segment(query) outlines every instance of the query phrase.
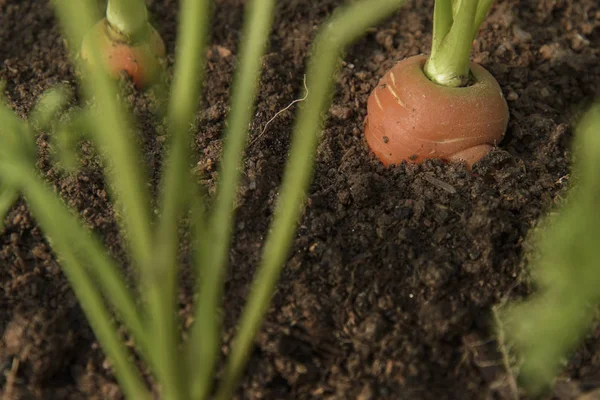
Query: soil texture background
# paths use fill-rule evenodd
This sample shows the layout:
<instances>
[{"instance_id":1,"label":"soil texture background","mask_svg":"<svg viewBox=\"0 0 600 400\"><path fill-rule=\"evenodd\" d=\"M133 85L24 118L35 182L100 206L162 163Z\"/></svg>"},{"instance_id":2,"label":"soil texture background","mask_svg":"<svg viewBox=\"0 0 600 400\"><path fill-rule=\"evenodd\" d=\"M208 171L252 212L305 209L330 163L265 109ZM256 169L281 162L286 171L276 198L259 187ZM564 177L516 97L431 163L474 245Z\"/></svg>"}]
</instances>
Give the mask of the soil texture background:
<instances>
[{"instance_id":1,"label":"soil texture background","mask_svg":"<svg viewBox=\"0 0 600 400\"><path fill-rule=\"evenodd\" d=\"M519 399L493 328L493 307L527 295L532 289L526 268L531 246L528 239L543 216L559 204L569 186L572 130L580 109L600 94L600 5L597 0L496 1L475 42L472 56L497 78L508 101L511 119L505 140L469 174L464 167L435 161L385 168L369 153L362 135L367 96L383 74L400 58L430 51L433 0L414 0L347 50L338 76L335 96L323 133L307 205L264 326L259 335L243 382L235 397L242 399ZM49 244L21 199L6 216L0 236L0 385L3 399L121 399L122 393ZM285 162L296 106L282 113L264 130L266 122L295 99L304 97L303 72L317 28L344 0L282 0L278 2L264 67L237 206L236 226L223 304L225 317L223 355L228 352L271 219ZM41 92L61 82L76 88L76 76L48 0L0 0L0 78L7 81L5 96L20 117L26 118ZM194 170L210 195L214 192L233 72L236 64L245 0L216 0L205 88L194 145ZM81 172L67 176L52 159L52 142L43 133L38 139L38 166L45 178L126 266L126 257L96 151L84 143ZM125 82L120 86L139 123L139 142L154 184L158 180L166 128L156 113L156 99ZM600 386L600 329L592 330L547 398L574 399ZM176 0L157 0L149 2L153 23L166 42L172 70L178 7ZM182 320L190 322L193 283L184 276L180 300ZM182 259L190 252L183 243Z\"/></svg>"}]
</instances>

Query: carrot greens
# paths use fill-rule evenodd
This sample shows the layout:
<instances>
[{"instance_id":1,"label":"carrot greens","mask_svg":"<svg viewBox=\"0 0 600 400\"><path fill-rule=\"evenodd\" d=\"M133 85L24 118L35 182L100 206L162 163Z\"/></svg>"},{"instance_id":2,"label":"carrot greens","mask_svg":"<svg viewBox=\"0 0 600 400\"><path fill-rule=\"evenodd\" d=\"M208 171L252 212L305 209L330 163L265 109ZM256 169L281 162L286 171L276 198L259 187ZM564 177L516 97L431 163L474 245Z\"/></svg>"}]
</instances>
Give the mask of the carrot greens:
<instances>
[{"instance_id":1,"label":"carrot greens","mask_svg":"<svg viewBox=\"0 0 600 400\"><path fill-rule=\"evenodd\" d=\"M436 0L434 8L432 45L431 54L425 66L425 73L431 80L443 86L454 87L466 86L469 82L470 76L470 55L472 43L494 0Z\"/></svg>"},{"instance_id":2,"label":"carrot greens","mask_svg":"<svg viewBox=\"0 0 600 400\"><path fill-rule=\"evenodd\" d=\"M564 360L583 339L586 333L598 318L597 307L600 302L600 271L597 252L600 235L600 219L597 209L600 192L600 182L597 175L600 168L600 102L590 108L578 125L574 142L575 159L571 179L577 183L571 189L559 213L549 216L537 233L539 256L530 267L539 291L522 303L510 303L501 314L500 328L515 346L521 361L519 367L520 380L531 393L535 394L548 389L556 375L564 365Z\"/></svg>"},{"instance_id":3,"label":"carrot greens","mask_svg":"<svg viewBox=\"0 0 600 400\"><path fill-rule=\"evenodd\" d=\"M148 26L148 11L144 0L108 0L106 12L106 17L110 26L113 30L127 38L132 38L145 31Z\"/></svg>"}]
</instances>

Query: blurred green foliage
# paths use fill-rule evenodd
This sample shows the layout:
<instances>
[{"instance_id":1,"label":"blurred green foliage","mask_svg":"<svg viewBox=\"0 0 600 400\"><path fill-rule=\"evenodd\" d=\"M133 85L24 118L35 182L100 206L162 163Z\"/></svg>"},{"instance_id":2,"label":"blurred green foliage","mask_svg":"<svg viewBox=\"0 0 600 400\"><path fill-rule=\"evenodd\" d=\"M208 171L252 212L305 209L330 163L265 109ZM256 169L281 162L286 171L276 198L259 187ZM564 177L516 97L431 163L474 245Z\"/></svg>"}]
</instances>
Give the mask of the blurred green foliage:
<instances>
[{"instance_id":1,"label":"blurred green foliage","mask_svg":"<svg viewBox=\"0 0 600 400\"><path fill-rule=\"evenodd\" d=\"M574 163L570 179L572 186L564 203L555 215L550 215L538 230L536 236L539 254L531 267L531 272L537 287L536 293L522 303L509 305L502 313L502 328L522 359L518 371L523 385L532 393L536 394L548 388L568 357L590 329L600 303L600 259L596 251L600 246L600 214L597 209L600 204L600 180L598 176L600 169L600 104L595 104L585 115L578 125L574 141Z\"/></svg>"}]
</instances>

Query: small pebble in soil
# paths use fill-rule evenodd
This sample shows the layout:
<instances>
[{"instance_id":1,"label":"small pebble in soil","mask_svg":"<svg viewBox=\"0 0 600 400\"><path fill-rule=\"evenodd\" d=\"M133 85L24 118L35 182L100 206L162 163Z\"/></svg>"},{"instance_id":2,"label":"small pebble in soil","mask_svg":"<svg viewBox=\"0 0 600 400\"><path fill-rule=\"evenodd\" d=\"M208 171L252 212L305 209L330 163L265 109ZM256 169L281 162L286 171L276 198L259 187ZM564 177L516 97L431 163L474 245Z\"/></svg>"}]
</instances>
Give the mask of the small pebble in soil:
<instances>
[{"instance_id":1,"label":"small pebble in soil","mask_svg":"<svg viewBox=\"0 0 600 400\"><path fill-rule=\"evenodd\" d=\"M514 24L513 28L513 32L516 38L521 42L530 42L532 39L532 35L528 32L523 29L519 26Z\"/></svg>"},{"instance_id":2,"label":"small pebble in soil","mask_svg":"<svg viewBox=\"0 0 600 400\"><path fill-rule=\"evenodd\" d=\"M507 93L506 98L509 101L514 101L518 100L519 96L515 91L511 90Z\"/></svg>"},{"instance_id":3,"label":"small pebble in soil","mask_svg":"<svg viewBox=\"0 0 600 400\"><path fill-rule=\"evenodd\" d=\"M344 106L340 105L333 105L330 110L331 115L341 120L345 120L349 119L352 115L353 114L353 110L349 107Z\"/></svg>"}]
</instances>

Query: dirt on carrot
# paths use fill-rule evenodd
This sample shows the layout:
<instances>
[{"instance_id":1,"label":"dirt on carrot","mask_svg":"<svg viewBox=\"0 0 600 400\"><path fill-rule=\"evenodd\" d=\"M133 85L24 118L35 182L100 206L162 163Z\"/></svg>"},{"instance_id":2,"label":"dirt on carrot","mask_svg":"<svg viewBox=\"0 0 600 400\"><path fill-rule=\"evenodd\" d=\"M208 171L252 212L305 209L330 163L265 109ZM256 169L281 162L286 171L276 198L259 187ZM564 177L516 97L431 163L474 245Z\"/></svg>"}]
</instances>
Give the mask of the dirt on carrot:
<instances>
[{"instance_id":1,"label":"dirt on carrot","mask_svg":"<svg viewBox=\"0 0 600 400\"><path fill-rule=\"evenodd\" d=\"M514 388L491 327L493 306L531 291L525 267L531 247L527 237L543 215L559 204L569 186L570 150L573 122L581 106L600 93L600 10L597 0L538 1L497 0L476 41L472 57L496 77L508 101L511 119L503 142L468 173L463 166L436 161L386 168L370 153L362 133L368 95L381 76L400 59L429 51L433 0L411 0L400 12L360 40L346 53L318 155L314 181L295 242L265 324L259 335L237 399L515 399ZM109 362L105 359L48 243L21 199L7 216L0 237L0 385L3 399L122 399ZM295 108L280 114L246 153L224 304L224 355L243 306L274 207L289 144ZM7 81L6 95L12 108L24 118L44 90L59 82L75 83L75 76L48 1L0 0L0 78ZM316 29L343 0L277 1L276 17L249 139L256 137L277 112L304 94L304 67ZM194 145L196 174L212 194L215 187L232 73L236 64L244 0L216 0L205 90ZM67 176L51 162L51 140L44 134L38 138L38 167L68 205L72 206L128 270L123 246L95 150L87 143L82 144L82 168L79 174ZM131 82L123 82L121 89L138 121L140 146L155 186L158 180L166 129L154 112L159 107L152 93L138 93ZM577 351L549 398L569 400L600 387L600 329L595 329ZM151 0L152 23L165 40L168 56L173 56L178 2L170 0ZM182 275L181 320L190 323L193 282L189 271ZM189 248L184 240L181 259L188 262Z\"/></svg>"}]
</instances>

